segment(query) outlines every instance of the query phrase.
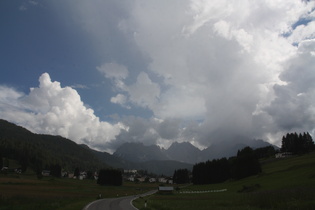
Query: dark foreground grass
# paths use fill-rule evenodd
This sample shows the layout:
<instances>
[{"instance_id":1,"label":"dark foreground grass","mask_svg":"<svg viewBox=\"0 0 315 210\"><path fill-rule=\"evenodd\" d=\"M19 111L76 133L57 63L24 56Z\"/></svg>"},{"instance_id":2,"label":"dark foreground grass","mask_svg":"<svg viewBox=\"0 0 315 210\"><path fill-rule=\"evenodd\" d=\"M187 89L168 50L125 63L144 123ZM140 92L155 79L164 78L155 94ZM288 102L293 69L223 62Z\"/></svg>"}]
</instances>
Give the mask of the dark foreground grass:
<instances>
[{"instance_id":1,"label":"dark foreground grass","mask_svg":"<svg viewBox=\"0 0 315 210\"><path fill-rule=\"evenodd\" d=\"M18 175L10 174L6 175L0 174L0 210L17 210L34 209L39 210L43 209L48 210L76 210L81 209L90 202L96 200L100 193L104 199L105 198L138 194L151 190L152 188L156 188L156 185L148 184L144 184L124 183L123 186L101 186L97 185L95 180L78 180L62 178L53 178L49 177L38 180L34 174Z\"/></svg>"},{"instance_id":2,"label":"dark foreground grass","mask_svg":"<svg viewBox=\"0 0 315 210\"><path fill-rule=\"evenodd\" d=\"M284 159L271 159L264 161L262 167L264 172L259 175L236 181L229 181L220 184L206 185L191 185L179 191L169 195L164 195L156 194L149 197L141 198L134 201L135 206L142 210L174 210L178 209L185 210L196 209L200 210L217 209L270 209L315 209L315 153ZM227 189L226 191L218 192L204 192L210 190L219 190L222 189ZM147 202L147 208L144 208L145 199ZM194 193L183 193L185 192L196 192Z\"/></svg>"}]
</instances>

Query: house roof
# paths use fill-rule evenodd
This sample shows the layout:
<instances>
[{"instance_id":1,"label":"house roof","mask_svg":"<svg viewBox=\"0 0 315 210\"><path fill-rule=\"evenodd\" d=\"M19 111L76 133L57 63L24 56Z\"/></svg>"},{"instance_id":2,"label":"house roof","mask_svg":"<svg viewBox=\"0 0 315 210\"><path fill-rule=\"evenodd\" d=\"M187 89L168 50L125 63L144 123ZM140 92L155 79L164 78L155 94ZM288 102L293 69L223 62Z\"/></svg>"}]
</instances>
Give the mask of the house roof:
<instances>
[{"instance_id":1,"label":"house roof","mask_svg":"<svg viewBox=\"0 0 315 210\"><path fill-rule=\"evenodd\" d=\"M173 187L169 186L159 186L159 191L172 191L175 189Z\"/></svg>"}]
</instances>

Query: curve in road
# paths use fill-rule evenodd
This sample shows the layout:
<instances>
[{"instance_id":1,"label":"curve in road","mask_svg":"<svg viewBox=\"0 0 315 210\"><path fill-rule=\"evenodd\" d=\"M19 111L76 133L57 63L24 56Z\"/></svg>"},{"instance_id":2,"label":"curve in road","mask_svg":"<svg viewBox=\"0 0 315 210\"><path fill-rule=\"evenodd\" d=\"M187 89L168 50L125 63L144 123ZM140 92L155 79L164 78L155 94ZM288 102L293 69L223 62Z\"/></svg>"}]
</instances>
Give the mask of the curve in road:
<instances>
[{"instance_id":1,"label":"curve in road","mask_svg":"<svg viewBox=\"0 0 315 210\"><path fill-rule=\"evenodd\" d=\"M103 209L110 210L138 210L132 205L132 201L137 198L141 196L142 197L147 196L153 194L157 192L157 190L153 190L146 193L139 195L128 196L124 197L114 198L101 199L90 203L83 208L83 210L105 210Z\"/></svg>"}]
</instances>

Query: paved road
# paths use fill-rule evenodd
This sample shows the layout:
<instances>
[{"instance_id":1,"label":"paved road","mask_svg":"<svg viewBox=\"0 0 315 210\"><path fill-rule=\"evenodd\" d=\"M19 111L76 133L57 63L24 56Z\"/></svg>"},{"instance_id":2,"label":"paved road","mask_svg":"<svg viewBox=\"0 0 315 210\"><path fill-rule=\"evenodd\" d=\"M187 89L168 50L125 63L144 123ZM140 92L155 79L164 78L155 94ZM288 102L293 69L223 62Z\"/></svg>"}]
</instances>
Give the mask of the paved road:
<instances>
[{"instance_id":1,"label":"paved road","mask_svg":"<svg viewBox=\"0 0 315 210\"><path fill-rule=\"evenodd\" d=\"M154 190L143 194L116 198L101 199L93 202L84 207L83 210L137 210L131 203L132 201L140 196L144 197L145 196L152 194L153 194L158 190Z\"/></svg>"}]
</instances>

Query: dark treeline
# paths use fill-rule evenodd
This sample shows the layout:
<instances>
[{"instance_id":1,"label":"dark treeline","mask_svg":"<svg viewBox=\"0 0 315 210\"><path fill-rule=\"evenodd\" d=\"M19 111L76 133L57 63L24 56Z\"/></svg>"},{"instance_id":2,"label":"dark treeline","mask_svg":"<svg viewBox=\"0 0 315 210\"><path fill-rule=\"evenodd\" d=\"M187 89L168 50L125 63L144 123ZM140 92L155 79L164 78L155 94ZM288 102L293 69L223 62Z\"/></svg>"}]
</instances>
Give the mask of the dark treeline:
<instances>
[{"instance_id":1,"label":"dark treeline","mask_svg":"<svg viewBox=\"0 0 315 210\"><path fill-rule=\"evenodd\" d=\"M102 169L99 171L97 183L100 185L111 185L118 186L122 185L122 174L120 170L114 169Z\"/></svg>"},{"instance_id":2,"label":"dark treeline","mask_svg":"<svg viewBox=\"0 0 315 210\"><path fill-rule=\"evenodd\" d=\"M314 150L314 144L313 140L311 136L308 132L306 133L304 132L303 134L291 133L286 134L286 136L283 136L282 140L282 144L281 151L284 152L290 152L293 154L302 154L312 151L310 150Z\"/></svg>"},{"instance_id":3,"label":"dark treeline","mask_svg":"<svg viewBox=\"0 0 315 210\"><path fill-rule=\"evenodd\" d=\"M179 184L189 183L190 181L190 173L188 169L179 169L174 171L173 180L174 183Z\"/></svg>"},{"instance_id":4,"label":"dark treeline","mask_svg":"<svg viewBox=\"0 0 315 210\"><path fill-rule=\"evenodd\" d=\"M216 159L209 161L198 163L193 166L192 176L192 180L193 184L210 184L223 182L229 179L239 179L243 178L260 173L261 171L261 166L258 158L267 157L275 154L275 149L271 146L267 147L261 148L254 150L250 147L246 147L238 152L236 157Z\"/></svg>"},{"instance_id":5,"label":"dark treeline","mask_svg":"<svg viewBox=\"0 0 315 210\"><path fill-rule=\"evenodd\" d=\"M49 168L50 170L50 175L56 177L61 177L62 168L61 167L59 164L51 164Z\"/></svg>"},{"instance_id":6,"label":"dark treeline","mask_svg":"<svg viewBox=\"0 0 315 210\"><path fill-rule=\"evenodd\" d=\"M10 159L15 160L20 164L22 172L29 168L33 169L37 174L41 174L41 170L50 170L54 176L59 177L60 175L60 168L64 169L68 171L73 171L77 166L85 170L95 171L99 168L105 167L106 166L97 159L92 153L92 152L68 139L58 136L45 135L35 134L21 127L0 119L0 152L1 160Z\"/></svg>"},{"instance_id":7,"label":"dark treeline","mask_svg":"<svg viewBox=\"0 0 315 210\"><path fill-rule=\"evenodd\" d=\"M249 147L246 147L238 152L236 157L232 157L228 159L224 158L219 159L215 159L211 161L203 162L194 165L192 174L193 178L192 180L194 184L208 184L217 183L225 181L229 179L239 179L243 178L260 173L261 169L259 159L268 157L273 156L276 152L274 147L270 146L266 147L260 148L254 150ZM314 143L312 138L310 134L304 132L303 134L289 133L282 137L282 141L281 152L289 152L293 154L304 154L309 152L315 149Z\"/></svg>"},{"instance_id":8,"label":"dark treeline","mask_svg":"<svg viewBox=\"0 0 315 210\"><path fill-rule=\"evenodd\" d=\"M197 164L193 166L192 177L193 175L192 182L195 184L210 184L222 182L230 178L231 170L231 165L229 161L225 158L220 158L222 159L215 159L211 161L202 162Z\"/></svg>"},{"instance_id":9,"label":"dark treeline","mask_svg":"<svg viewBox=\"0 0 315 210\"><path fill-rule=\"evenodd\" d=\"M257 174L261 172L261 166L258 157L253 149L249 147L245 147L245 148L239 151L238 152L236 157L232 163L231 178L236 179L240 179Z\"/></svg>"},{"instance_id":10,"label":"dark treeline","mask_svg":"<svg viewBox=\"0 0 315 210\"><path fill-rule=\"evenodd\" d=\"M271 146L268 146L264 147L258 148L254 150L255 154L259 159L266 158L270 157L275 155L276 151L275 147Z\"/></svg>"}]
</instances>

